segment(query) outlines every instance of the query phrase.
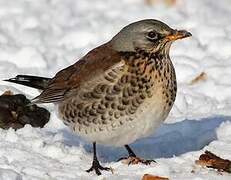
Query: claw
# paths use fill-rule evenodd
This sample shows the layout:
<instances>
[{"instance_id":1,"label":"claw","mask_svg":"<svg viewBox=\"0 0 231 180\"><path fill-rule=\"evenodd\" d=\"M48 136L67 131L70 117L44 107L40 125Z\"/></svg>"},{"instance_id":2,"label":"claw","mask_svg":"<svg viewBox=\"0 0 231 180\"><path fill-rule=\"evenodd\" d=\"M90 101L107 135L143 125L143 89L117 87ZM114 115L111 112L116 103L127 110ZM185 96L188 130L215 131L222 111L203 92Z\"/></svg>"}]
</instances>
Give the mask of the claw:
<instances>
[{"instance_id":1,"label":"claw","mask_svg":"<svg viewBox=\"0 0 231 180\"><path fill-rule=\"evenodd\" d=\"M85 171L89 173L90 172L94 170L97 175L101 175L102 174L100 170L110 171L112 169L110 168L101 166L99 163L99 162L96 161L96 162L92 164L91 168L90 168L87 170Z\"/></svg>"},{"instance_id":2,"label":"claw","mask_svg":"<svg viewBox=\"0 0 231 180\"><path fill-rule=\"evenodd\" d=\"M136 164L143 163L141 164L150 165L152 163L156 163L156 161L154 160L148 160L142 159L138 157L129 156L127 157L123 157L118 160L118 161L122 161L122 163L130 165L134 164L132 165Z\"/></svg>"}]
</instances>

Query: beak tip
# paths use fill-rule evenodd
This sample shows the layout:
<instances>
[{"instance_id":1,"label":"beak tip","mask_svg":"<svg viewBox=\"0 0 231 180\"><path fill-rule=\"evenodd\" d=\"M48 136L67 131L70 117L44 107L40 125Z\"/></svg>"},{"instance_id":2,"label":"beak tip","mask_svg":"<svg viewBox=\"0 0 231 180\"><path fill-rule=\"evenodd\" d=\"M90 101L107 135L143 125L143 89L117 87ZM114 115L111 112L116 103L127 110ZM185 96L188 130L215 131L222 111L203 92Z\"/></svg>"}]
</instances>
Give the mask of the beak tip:
<instances>
[{"instance_id":1,"label":"beak tip","mask_svg":"<svg viewBox=\"0 0 231 180\"><path fill-rule=\"evenodd\" d=\"M192 35L190 32L186 31L186 37L191 37Z\"/></svg>"},{"instance_id":2,"label":"beak tip","mask_svg":"<svg viewBox=\"0 0 231 180\"><path fill-rule=\"evenodd\" d=\"M177 33L179 36L179 37L183 38L190 37L193 35L188 31L184 30L181 30L177 31Z\"/></svg>"}]
</instances>

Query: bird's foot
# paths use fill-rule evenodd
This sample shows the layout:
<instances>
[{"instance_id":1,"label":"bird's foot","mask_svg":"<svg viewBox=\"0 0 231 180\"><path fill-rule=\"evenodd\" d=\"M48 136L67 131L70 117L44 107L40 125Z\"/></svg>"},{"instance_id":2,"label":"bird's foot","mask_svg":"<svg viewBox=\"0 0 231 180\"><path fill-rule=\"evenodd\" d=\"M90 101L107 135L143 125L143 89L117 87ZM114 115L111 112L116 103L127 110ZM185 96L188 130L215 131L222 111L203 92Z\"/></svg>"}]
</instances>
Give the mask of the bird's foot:
<instances>
[{"instance_id":1,"label":"bird's foot","mask_svg":"<svg viewBox=\"0 0 231 180\"><path fill-rule=\"evenodd\" d=\"M134 164L132 165L137 164L142 163L140 164L150 165L152 163L156 163L156 161L154 160L148 160L142 159L138 157L134 156L130 156L126 157L123 157L118 160L119 161L120 161L125 164L129 165Z\"/></svg>"},{"instance_id":2,"label":"bird's foot","mask_svg":"<svg viewBox=\"0 0 231 180\"><path fill-rule=\"evenodd\" d=\"M105 167L101 166L98 160L94 160L96 161L93 161L93 163L90 169L86 170L87 173L88 171L88 173L92 171L96 171L94 172L98 175L101 175L102 174L100 170L111 171L112 171L112 168Z\"/></svg>"}]
</instances>

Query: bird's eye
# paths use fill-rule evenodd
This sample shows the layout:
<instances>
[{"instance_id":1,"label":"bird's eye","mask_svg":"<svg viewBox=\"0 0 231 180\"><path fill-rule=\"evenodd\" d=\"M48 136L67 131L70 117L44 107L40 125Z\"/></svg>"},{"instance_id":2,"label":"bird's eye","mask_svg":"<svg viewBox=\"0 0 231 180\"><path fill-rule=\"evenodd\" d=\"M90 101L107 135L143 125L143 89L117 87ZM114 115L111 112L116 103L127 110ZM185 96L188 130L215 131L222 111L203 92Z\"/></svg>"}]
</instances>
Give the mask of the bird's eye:
<instances>
[{"instance_id":1,"label":"bird's eye","mask_svg":"<svg viewBox=\"0 0 231 180\"><path fill-rule=\"evenodd\" d=\"M147 38L152 41L158 39L158 34L156 32L152 31L148 33Z\"/></svg>"}]
</instances>

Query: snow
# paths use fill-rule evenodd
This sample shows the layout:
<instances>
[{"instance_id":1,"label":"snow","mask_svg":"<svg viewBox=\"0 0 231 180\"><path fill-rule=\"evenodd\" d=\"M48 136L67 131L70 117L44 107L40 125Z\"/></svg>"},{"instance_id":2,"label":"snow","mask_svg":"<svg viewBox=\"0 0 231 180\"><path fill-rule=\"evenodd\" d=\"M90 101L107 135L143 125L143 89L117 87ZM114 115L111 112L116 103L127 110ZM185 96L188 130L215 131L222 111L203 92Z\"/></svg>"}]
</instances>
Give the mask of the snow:
<instances>
[{"instance_id":1,"label":"snow","mask_svg":"<svg viewBox=\"0 0 231 180\"><path fill-rule=\"evenodd\" d=\"M144 0L121 0L120 2L111 0L95 0L93 4L92 0L42 0L38 1L26 0L0 0L0 79L6 79L19 74L31 74L51 77L58 71L74 62L91 49L107 41L124 26L134 21L146 18L154 18L162 20L174 28L188 30L193 34L192 38L179 41L173 44L171 51L171 57L176 69L178 84L177 98L173 108L165 123L152 136L139 140L131 145L140 156L146 158L153 158L158 162L149 166L141 165L128 166L116 161L119 157L126 155L125 148L98 146L99 159L103 161L103 165L109 166L114 169L114 174L106 172L99 177L92 173L88 174L84 171L90 167L92 159L92 152L91 145L72 133L57 117L53 105L43 105L52 111L50 122L42 129L32 127L28 125L16 132L12 129L6 130L0 130L0 179L6 180L53 179L61 180L82 179L110 179L114 180L127 179L141 179L143 174L148 173L166 177L175 180L231 180L231 175L198 166L194 162L203 151L208 150L226 159L231 159L231 143L230 139L231 125L231 70L231 27L230 23L231 11L231 2L227 0L195 0L191 1L185 0L178 0L176 6L168 7L162 3L152 6L145 5ZM29 99L39 94L37 91L29 88L0 81L0 93L10 89L16 93L25 93ZM189 83L202 72L206 73L205 79L193 84Z\"/></svg>"}]
</instances>

